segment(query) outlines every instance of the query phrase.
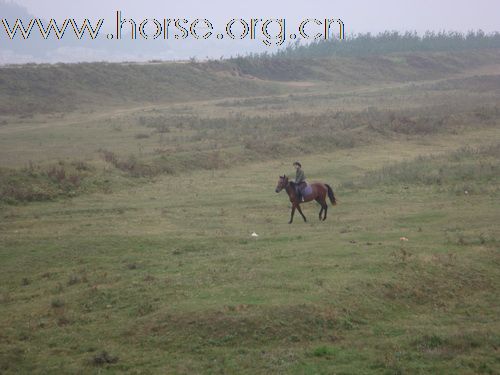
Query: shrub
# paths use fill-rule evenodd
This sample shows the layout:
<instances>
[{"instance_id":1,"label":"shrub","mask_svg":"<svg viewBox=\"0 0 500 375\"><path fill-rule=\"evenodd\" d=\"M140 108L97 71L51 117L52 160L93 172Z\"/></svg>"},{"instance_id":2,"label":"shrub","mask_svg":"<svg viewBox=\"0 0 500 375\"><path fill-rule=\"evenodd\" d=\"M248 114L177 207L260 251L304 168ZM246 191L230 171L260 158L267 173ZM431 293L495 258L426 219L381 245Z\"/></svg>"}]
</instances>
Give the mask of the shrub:
<instances>
[{"instance_id":1,"label":"shrub","mask_svg":"<svg viewBox=\"0 0 500 375\"><path fill-rule=\"evenodd\" d=\"M118 362L119 358L110 354L106 351L103 351L98 354L93 356L90 361L91 364L95 366L101 366L107 364L113 364Z\"/></svg>"},{"instance_id":2,"label":"shrub","mask_svg":"<svg viewBox=\"0 0 500 375\"><path fill-rule=\"evenodd\" d=\"M64 301L58 298L51 300L51 307L56 308L60 308L64 307L65 304Z\"/></svg>"}]
</instances>

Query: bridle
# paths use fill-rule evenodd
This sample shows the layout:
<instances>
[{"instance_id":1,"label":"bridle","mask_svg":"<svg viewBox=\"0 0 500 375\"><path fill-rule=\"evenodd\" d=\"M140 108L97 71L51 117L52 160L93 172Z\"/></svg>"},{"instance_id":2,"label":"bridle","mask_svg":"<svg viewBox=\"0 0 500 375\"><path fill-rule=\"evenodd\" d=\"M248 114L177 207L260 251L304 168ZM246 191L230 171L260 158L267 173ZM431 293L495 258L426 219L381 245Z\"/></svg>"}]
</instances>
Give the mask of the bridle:
<instances>
[{"instance_id":1,"label":"bridle","mask_svg":"<svg viewBox=\"0 0 500 375\"><path fill-rule=\"evenodd\" d=\"M290 182L286 176L280 176L280 182L278 186L280 190L285 190L290 186ZM284 182L286 179L286 184L284 184Z\"/></svg>"}]
</instances>

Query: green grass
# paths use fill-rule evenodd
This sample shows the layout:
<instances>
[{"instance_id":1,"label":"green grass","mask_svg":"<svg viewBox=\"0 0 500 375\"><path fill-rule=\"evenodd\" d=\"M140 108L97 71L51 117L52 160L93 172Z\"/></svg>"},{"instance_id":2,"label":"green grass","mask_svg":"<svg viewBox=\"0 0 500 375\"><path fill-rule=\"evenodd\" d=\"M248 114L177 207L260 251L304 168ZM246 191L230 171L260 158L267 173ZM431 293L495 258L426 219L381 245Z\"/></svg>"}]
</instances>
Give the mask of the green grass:
<instances>
[{"instance_id":1,"label":"green grass","mask_svg":"<svg viewBox=\"0 0 500 375\"><path fill-rule=\"evenodd\" d=\"M247 170L233 169L217 172L213 181L209 171L160 179L154 183L109 195L93 194L51 203L34 203L24 207L4 207L1 244L2 274L2 370L7 373L93 372L98 368L105 372L244 373L391 373L395 372L461 373L498 370L492 348L499 346L497 294L498 286L498 193L458 196L447 191L429 191L426 186L412 185L411 190L383 191L381 186L359 190L336 189L340 202L325 223L317 222L315 204L304 207L310 223L286 224L288 214L286 198L272 192L279 162L253 164ZM321 161L310 172L323 171L324 179L337 185L335 166ZM354 160L362 160L364 151L353 151ZM254 229L261 236L255 241L249 236ZM370 152L384 152L387 147L371 148ZM342 164L341 156L333 153L338 165ZM313 166L313 156L303 162ZM409 238L409 242L400 242L401 235Z\"/></svg>"},{"instance_id":2,"label":"green grass","mask_svg":"<svg viewBox=\"0 0 500 375\"><path fill-rule=\"evenodd\" d=\"M10 117L0 129L1 192L0 213L0 374L121 374L497 374L500 370L497 352L500 345L499 301L499 215L498 92L469 90L433 81L384 85L337 91L335 87L318 83L301 92L290 82L289 94L254 98L192 101L180 104L165 103L85 113L73 112L61 118L39 114L29 120ZM318 204L304 204L307 224L298 217L288 226L289 203L284 193L274 193L279 174L292 174L291 162L301 160L310 181L319 180L331 184L340 203L328 211L328 221L318 222ZM44 199L5 194L36 189L51 195ZM80 175L80 186L66 184L72 174ZM469 79L481 86L485 81L479 77Z\"/></svg>"}]
</instances>

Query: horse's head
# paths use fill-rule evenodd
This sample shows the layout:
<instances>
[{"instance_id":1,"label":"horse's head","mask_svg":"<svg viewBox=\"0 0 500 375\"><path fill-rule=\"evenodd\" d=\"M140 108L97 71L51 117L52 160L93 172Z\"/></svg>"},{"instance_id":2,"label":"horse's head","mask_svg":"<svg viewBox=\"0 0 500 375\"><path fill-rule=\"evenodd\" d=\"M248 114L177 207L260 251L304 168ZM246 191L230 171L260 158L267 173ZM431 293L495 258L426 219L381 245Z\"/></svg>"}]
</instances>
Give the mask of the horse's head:
<instances>
[{"instance_id":1,"label":"horse's head","mask_svg":"<svg viewBox=\"0 0 500 375\"><path fill-rule=\"evenodd\" d=\"M288 184L288 177L285 176L287 175L282 175L284 176L280 176L278 182L276 189L275 188L276 193L278 193L285 188Z\"/></svg>"}]
</instances>

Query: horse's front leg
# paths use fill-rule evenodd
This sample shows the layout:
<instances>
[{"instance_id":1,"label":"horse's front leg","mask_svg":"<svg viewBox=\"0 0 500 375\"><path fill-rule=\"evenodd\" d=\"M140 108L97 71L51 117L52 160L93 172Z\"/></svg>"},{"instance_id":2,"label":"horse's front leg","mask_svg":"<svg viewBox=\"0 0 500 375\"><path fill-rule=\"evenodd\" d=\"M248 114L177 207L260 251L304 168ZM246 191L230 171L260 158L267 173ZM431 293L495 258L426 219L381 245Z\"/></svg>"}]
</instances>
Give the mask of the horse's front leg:
<instances>
[{"instance_id":1,"label":"horse's front leg","mask_svg":"<svg viewBox=\"0 0 500 375\"><path fill-rule=\"evenodd\" d=\"M307 222L306 218L303 213L301 209L299 204L298 203L297 208L298 210L302 217L303 217L305 223L306 222Z\"/></svg>"},{"instance_id":2,"label":"horse's front leg","mask_svg":"<svg viewBox=\"0 0 500 375\"><path fill-rule=\"evenodd\" d=\"M289 224L292 224L295 211L296 207L295 205L296 204L292 205L291 215L290 219Z\"/></svg>"}]
</instances>

